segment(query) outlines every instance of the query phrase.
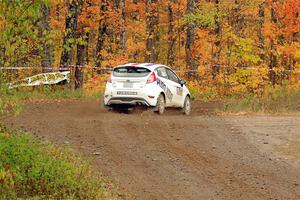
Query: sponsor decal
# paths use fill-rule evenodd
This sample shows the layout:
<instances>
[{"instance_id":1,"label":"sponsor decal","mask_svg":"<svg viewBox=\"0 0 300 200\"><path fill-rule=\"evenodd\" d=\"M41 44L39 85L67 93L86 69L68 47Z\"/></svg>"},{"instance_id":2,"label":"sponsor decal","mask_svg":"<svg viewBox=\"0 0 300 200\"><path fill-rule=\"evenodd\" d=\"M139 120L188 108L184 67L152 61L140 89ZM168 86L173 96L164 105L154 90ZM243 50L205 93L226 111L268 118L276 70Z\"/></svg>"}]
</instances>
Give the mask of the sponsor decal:
<instances>
[{"instance_id":1,"label":"sponsor decal","mask_svg":"<svg viewBox=\"0 0 300 200\"><path fill-rule=\"evenodd\" d=\"M137 95L138 93L137 92L123 91L117 91L117 95Z\"/></svg>"},{"instance_id":2,"label":"sponsor decal","mask_svg":"<svg viewBox=\"0 0 300 200\"><path fill-rule=\"evenodd\" d=\"M172 101L173 97L173 95L171 91L166 85L164 82L159 79L157 79L157 84L163 89L165 93L167 98L171 101Z\"/></svg>"},{"instance_id":3,"label":"sponsor decal","mask_svg":"<svg viewBox=\"0 0 300 200\"><path fill-rule=\"evenodd\" d=\"M177 95L182 96L183 96L183 88L181 87L177 87L176 89Z\"/></svg>"}]
</instances>

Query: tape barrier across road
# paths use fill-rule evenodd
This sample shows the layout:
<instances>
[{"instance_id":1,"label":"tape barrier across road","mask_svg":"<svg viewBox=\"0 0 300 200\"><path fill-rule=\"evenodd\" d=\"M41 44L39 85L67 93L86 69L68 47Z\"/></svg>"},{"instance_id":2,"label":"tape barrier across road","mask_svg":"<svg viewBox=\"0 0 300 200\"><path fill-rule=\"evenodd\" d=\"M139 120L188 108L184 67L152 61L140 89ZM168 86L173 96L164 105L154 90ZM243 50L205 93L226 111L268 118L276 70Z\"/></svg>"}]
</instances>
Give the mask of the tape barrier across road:
<instances>
[{"instance_id":1,"label":"tape barrier across road","mask_svg":"<svg viewBox=\"0 0 300 200\"><path fill-rule=\"evenodd\" d=\"M66 67L57 69L55 70L64 71L62 72L57 72L43 73L26 78L19 81L15 82L9 84L9 88L26 87L44 85L53 85L65 82L69 83L70 81L70 69L75 67L75 66L69 66L71 67ZM7 68L0 68L0 70L22 70L37 69L39 68L27 67L9 67ZM111 69L113 68L102 68L83 66L77 66L76 67L83 68L94 69L108 72L113 70ZM179 73L188 72L198 72L198 70L174 70ZM245 70L259 70L259 68L245 68ZM285 70L287 71L296 72L296 73L300 72L300 70ZM51 68L42 68L48 70L54 70ZM219 66L223 68L227 66ZM271 70L270 68L269 71Z\"/></svg>"},{"instance_id":2,"label":"tape barrier across road","mask_svg":"<svg viewBox=\"0 0 300 200\"><path fill-rule=\"evenodd\" d=\"M40 69L52 71L70 71L75 68L75 66L72 66L68 67L52 68L43 68L39 67L41 68L33 67L0 67L0 70L29 70ZM106 71L112 71L112 68L100 68L96 67L82 66L76 66L76 67L84 69L84 68L87 69L101 70Z\"/></svg>"},{"instance_id":3,"label":"tape barrier across road","mask_svg":"<svg viewBox=\"0 0 300 200\"><path fill-rule=\"evenodd\" d=\"M19 87L28 87L44 85L53 85L65 82L69 83L70 81L70 71L67 71L63 72L55 72L38 74L9 84L9 88L11 89Z\"/></svg>"},{"instance_id":4,"label":"tape barrier across road","mask_svg":"<svg viewBox=\"0 0 300 200\"><path fill-rule=\"evenodd\" d=\"M70 71L76 67L84 69L98 70L103 71L108 71L106 72L112 71L113 68L104 68L85 66L71 66L69 67L63 67L52 69L54 68L43 68L44 70L46 70L53 71L51 70L60 71ZM0 71L3 70L29 70L39 69L43 69L41 68L31 67L0 67ZM262 70L265 68L246 67L248 68L239 68L237 69L252 70ZM175 70L173 71L180 72L197 72L200 70ZM300 73L300 69L295 69L293 70L283 70L293 72ZM204 66L202 67L199 68L210 69L211 69L211 66ZM231 67L225 66L219 66L220 70L222 68L229 68ZM272 69L271 69L267 69L265 70L272 71Z\"/></svg>"}]
</instances>

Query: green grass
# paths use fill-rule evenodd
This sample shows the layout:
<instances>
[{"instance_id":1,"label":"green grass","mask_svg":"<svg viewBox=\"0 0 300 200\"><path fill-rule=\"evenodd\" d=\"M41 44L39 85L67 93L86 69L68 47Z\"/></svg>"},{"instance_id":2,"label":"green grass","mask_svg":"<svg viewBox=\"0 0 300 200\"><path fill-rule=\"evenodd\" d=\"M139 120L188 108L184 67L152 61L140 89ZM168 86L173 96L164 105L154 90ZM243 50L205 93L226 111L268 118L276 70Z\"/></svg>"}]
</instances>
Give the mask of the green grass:
<instances>
[{"instance_id":1,"label":"green grass","mask_svg":"<svg viewBox=\"0 0 300 200\"><path fill-rule=\"evenodd\" d=\"M265 90L260 96L252 94L237 95L233 95L224 99L224 111L233 112L249 112L272 113L300 113L300 88L290 88L283 86L279 86L275 87L271 87Z\"/></svg>"},{"instance_id":2,"label":"green grass","mask_svg":"<svg viewBox=\"0 0 300 200\"><path fill-rule=\"evenodd\" d=\"M6 129L0 125L0 200L5 199L36 199L34 200L44 199L117 199L117 195L112 184L93 171L89 164L69 149L65 147L57 147L39 140L26 133L14 132ZM29 100L52 99L79 99L98 98L98 94L86 94L80 91L75 91L63 86L32 88L24 88L20 90L9 90L6 83L0 78L0 117L21 112L24 101Z\"/></svg>"},{"instance_id":3,"label":"green grass","mask_svg":"<svg viewBox=\"0 0 300 200\"><path fill-rule=\"evenodd\" d=\"M105 180L95 173L87 163L67 148L58 148L34 138L29 134L12 132L0 126L0 199L116 199L116 194L111 183Z\"/></svg>"},{"instance_id":4,"label":"green grass","mask_svg":"<svg viewBox=\"0 0 300 200\"><path fill-rule=\"evenodd\" d=\"M9 114L13 113L17 114L18 113L22 110L22 105L19 100L19 98L16 94L16 92L8 89L8 86L6 82L1 78L1 73L0 76L0 116Z\"/></svg>"}]
</instances>

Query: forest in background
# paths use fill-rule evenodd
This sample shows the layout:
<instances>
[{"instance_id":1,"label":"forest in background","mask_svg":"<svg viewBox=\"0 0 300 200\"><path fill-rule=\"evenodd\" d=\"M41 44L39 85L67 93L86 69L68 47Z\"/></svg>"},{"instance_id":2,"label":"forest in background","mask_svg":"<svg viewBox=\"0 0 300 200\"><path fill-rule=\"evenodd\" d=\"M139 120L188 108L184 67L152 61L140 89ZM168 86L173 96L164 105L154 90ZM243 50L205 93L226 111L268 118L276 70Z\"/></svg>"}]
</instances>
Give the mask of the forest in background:
<instances>
[{"instance_id":1,"label":"forest in background","mask_svg":"<svg viewBox=\"0 0 300 200\"><path fill-rule=\"evenodd\" d=\"M109 68L129 62L140 62L159 63L168 65L175 69L181 76L190 80L189 85L192 90L226 94L237 93L252 93L260 96L268 86L286 85L290 88L298 88L300 84L300 0L71 0L1 0L0 5L0 68L12 68L27 67L45 72L58 70L60 67L67 68L74 66L75 88L81 88L84 83L94 82L99 76L90 72L99 69Z\"/></svg>"},{"instance_id":2,"label":"forest in background","mask_svg":"<svg viewBox=\"0 0 300 200\"><path fill-rule=\"evenodd\" d=\"M117 65L130 62L149 62L170 65L183 78L189 79L188 86L194 97L203 100L208 100L213 113L200 106L193 108L193 112L208 115L230 112L241 114L257 112L283 114L300 114L300 0L0 0L0 199L30 198L35 199L105 199L123 198L113 184L94 172L87 163L68 149L53 146L26 133L11 131L1 125L3 119L14 114L21 112L24 103L42 103L55 102L54 106L60 109L63 101L92 98L99 99L109 75L103 72ZM70 89L69 85L65 86L21 88L11 89L7 83L16 81L31 75L43 72L57 71L62 69L72 71L72 84L77 90ZM47 111L46 104L41 104L42 111Z\"/></svg>"}]
</instances>

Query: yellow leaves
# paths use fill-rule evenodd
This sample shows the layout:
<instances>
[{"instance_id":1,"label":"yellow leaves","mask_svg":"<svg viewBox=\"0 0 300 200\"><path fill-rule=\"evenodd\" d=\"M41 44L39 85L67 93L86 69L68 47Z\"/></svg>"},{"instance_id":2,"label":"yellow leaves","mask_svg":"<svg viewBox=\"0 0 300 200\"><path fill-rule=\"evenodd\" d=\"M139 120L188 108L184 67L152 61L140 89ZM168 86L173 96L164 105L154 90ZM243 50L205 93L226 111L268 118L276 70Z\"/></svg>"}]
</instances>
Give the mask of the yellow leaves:
<instances>
[{"instance_id":1,"label":"yellow leaves","mask_svg":"<svg viewBox=\"0 0 300 200\"><path fill-rule=\"evenodd\" d=\"M296 49L294 54L294 58L298 60L300 60L300 43L298 43L294 46L296 46Z\"/></svg>"},{"instance_id":2,"label":"yellow leaves","mask_svg":"<svg viewBox=\"0 0 300 200\"><path fill-rule=\"evenodd\" d=\"M269 70L264 66L260 67L245 69L237 69L235 73L229 76L228 82L231 87L232 93L248 93L261 94L264 88L264 86L268 84L269 83L264 80L264 77L267 77Z\"/></svg>"},{"instance_id":3,"label":"yellow leaves","mask_svg":"<svg viewBox=\"0 0 300 200\"><path fill-rule=\"evenodd\" d=\"M265 23L264 34L265 36L271 39L275 40L277 36L278 31L275 25L271 23L267 23L266 25Z\"/></svg>"},{"instance_id":4,"label":"yellow leaves","mask_svg":"<svg viewBox=\"0 0 300 200\"><path fill-rule=\"evenodd\" d=\"M300 49L297 49L294 55L296 59L300 59Z\"/></svg>"}]
</instances>

